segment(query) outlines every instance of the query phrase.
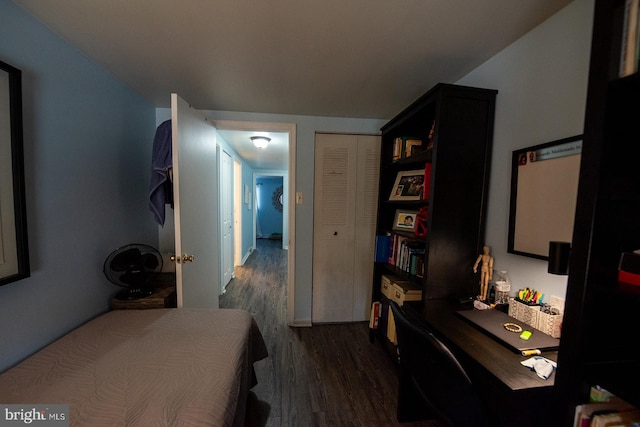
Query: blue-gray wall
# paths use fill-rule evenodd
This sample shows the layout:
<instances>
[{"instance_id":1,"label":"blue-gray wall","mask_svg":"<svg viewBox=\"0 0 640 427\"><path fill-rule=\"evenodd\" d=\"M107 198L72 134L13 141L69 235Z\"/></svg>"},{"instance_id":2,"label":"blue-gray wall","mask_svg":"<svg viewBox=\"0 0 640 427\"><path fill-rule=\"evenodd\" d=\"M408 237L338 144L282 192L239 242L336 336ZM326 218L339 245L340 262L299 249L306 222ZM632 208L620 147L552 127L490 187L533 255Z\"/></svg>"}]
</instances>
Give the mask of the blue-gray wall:
<instances>
[{"instance_id":1,"label":"blue-gray wall","mask_svg":"<svg viewBox=\"0 0 640 427\"><path fill-rule=\"evenodd\" d=\"M59 38L10 1L0 1L0 59L22 70L26 195L31 277L0 287L0 371L4 370L56 338L108 309L110 298L119 288L109 283L102 273L103 262L111 251L126 243L137 242L158 245L157 229L147 207L147 191L150 172L150 158L155 125L155 110L150 104L85 56Z\"/></svg>"},{"instance_id":2,"label":"blue-gray wall","mask_svg":"<svg viewBox=\"0 0 640 427\"><path fill-rule=\"evenodd\" d=\"M258 200L259 204L258 218L262 235L256 237L268 237L273 234L283 234L283 213L275 208L272 200L274 191L279 187L283 187L283 181L282 177L257 177L256 184L259 188L259 196Z\"/></svg>"}]
</instances>

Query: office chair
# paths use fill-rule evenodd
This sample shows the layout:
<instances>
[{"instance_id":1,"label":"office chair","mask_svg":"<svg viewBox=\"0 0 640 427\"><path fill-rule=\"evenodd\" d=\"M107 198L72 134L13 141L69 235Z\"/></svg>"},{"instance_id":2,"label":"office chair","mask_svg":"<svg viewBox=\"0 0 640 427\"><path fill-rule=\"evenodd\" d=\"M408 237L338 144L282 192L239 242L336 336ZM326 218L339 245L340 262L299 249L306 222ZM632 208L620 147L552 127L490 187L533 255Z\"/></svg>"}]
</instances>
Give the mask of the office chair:
<instances>
[{"instance_id":1,"label":"office chair","mask_svg":"<svg viewBox=\"0 0 640 427\"><path fill-rule=\"evenodd\" d=\"M408 317L405 311L394 301L390 303L396 327L401 375L397 415L398 421L403 422L435 417L440 421L451 426L462 427L468 426L477 427L494 425L481 397L474 388L469 377L457 359L445 345L424 327L420 327Z\"/></svg>"}]
</instances>

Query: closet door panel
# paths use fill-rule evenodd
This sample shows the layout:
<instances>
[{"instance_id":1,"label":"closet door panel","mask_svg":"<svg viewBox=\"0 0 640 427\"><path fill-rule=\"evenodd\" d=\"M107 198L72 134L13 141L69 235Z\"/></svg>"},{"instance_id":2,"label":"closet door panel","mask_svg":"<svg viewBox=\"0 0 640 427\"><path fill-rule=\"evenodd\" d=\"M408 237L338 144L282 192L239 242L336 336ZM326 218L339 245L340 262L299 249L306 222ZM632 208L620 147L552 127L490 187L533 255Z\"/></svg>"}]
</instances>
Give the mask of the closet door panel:
<instances>
[{"instance_id":1,"label":"closet door panel","mask_svg":"<svg viewBox=\"0 0 640 427\"><path fill-rule=\"evenodd\" d=\"M355 215L355 234L353 290L353 321L368 321L370 316L371 286L373 279L373 265L375 246L377 211L377 201L379 177L380 149L380 136L358 135L358 144L356 192Z\"/></svg>"},{"instance_id":2,"label":"closet door panel","mask_svg":"<svg viewBox=\"0 0 640 427\"><path fill-rule=\"evenodd\" d=\"M351 135L317 134L316 138L315 157L314 222L313 287L312 321L316 323L329 322L352 321L353 291L352 279L354 264L354 246L355 230L353 226L355 210L357 137Z\"/></svg>"},{"instance_id":3,"label":"closet door panel","mask_svg":"<svg viewBox=\"0 0 640 427\"><path fill-rule=\"evenodd\" d=\"M364 321L370 319L371 285L373 275L372 262L374 258L380 145L379 136L326 134L316 134L314 209L313 301L312 319L314 323Z\"/></svg>"}]
</instances>

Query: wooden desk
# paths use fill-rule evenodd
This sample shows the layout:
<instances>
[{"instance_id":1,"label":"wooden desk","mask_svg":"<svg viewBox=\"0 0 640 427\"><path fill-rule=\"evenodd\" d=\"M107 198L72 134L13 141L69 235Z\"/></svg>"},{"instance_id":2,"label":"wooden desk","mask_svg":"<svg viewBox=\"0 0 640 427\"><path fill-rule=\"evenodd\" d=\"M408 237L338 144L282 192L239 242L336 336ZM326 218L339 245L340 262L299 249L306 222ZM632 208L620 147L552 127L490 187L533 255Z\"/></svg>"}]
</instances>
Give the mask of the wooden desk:
<instances>
[{"instance_id":1,"label":"wooden desk","mask_svg":"<svg viewBox=\"0 0 640 427\"><path fill-rule=\"evenodd\" d=\"M423 326L430 330L444 342L456 356L467 371L473 382L487 399L491 408L501 418L501 425L535 426L550 425L543 421L549 416L548 409L552 401L555 371L547 381L540 378L535 373L519 363L528 358L511 350L495 339L489 336L456 314L456 310L473 309L472 305L461 306L445 300L428 300L424 303L420 302L405 303L405 307L411 311L423 322ZM543 353L542 356L557 362L557 351Z\"/></svg>"}]
</instances>

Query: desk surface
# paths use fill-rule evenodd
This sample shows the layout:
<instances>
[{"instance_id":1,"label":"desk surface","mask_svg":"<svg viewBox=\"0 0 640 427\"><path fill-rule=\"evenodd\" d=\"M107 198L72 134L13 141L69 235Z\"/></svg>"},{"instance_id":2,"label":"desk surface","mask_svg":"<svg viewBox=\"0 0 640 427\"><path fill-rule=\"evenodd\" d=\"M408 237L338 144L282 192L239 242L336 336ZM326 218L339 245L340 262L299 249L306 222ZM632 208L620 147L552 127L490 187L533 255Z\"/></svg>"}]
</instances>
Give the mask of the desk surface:
<instances>
[{"instance_id":1,"label":"desk surface","mask_svg":"<svg viewBox=\"0 0 640 427\"><path fill-rule=\"evenodd\" d=\"M510 389L514 391L553 387L555 378L555 373L547 380L540 379L536 374L519 363L528 358L516 353L495 339L487 335L457 315L456 311L466 308L456 304L453 304L446 300L428 300L425 302L405 303L405 306L415 312L425 322L427 327L449 345L454 353L462 353L468 358L474 361L491 374ZM542 356L557 362L557 351L542 352Z\"/></svg>"}]
</instances>

